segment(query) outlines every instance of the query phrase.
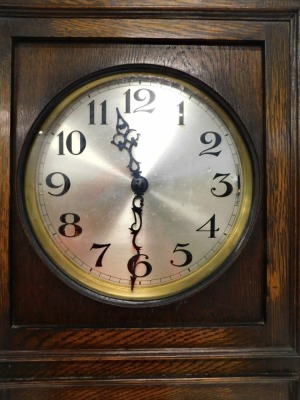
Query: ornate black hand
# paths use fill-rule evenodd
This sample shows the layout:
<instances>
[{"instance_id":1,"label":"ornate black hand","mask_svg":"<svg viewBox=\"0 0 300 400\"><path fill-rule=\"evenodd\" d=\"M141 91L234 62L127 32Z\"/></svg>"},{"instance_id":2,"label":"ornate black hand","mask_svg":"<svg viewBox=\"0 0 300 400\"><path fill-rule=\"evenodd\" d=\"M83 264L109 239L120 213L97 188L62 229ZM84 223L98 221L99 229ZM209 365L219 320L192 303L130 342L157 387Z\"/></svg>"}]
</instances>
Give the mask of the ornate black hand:
<instances>
[{"instance_id":1,"label":"ornate black hand","mask_svg":"<svg viewBox=\"0 0 300 400\"><path fill-rule=\"evenodd\" d=\"M150 274L152 270L151 264L148 261L141 261L141 257L145 257L146 260L150 257L141 253L142 247L137 244L137 236L142 228L142 213L144 202L143 196L148 187L148 182L146 178L141 175L140 164L133 156L133 148L138 145L139 134L137 134L135 138L132 133L137 131L130 129L128 124L121 115L117 107L117 117L116 132L111 143L117 146L120 151L126 150L129 155L129 163L128 167L132 176L131 188L135 195L132 202L132 209L134 217L134 221L130 228L131 234L133 235L132 244L136 252L134 256L130 258L127 265L131 276L131 289L132 291L137 277L144 277ZM145 268L145 273L137 275L137 268L138 264L143 264Z\"/></svg>"}]
</instances>

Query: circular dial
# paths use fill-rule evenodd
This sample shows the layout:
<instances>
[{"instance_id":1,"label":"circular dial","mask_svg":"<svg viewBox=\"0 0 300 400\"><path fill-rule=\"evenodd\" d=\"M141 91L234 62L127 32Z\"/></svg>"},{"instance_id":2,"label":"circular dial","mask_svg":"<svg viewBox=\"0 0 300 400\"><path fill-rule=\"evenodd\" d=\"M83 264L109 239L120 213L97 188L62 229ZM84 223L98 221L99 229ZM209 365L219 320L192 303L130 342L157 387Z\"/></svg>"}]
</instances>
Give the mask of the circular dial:
<instances>
[{"instance_id":1,"label":"circular dial","mask_svg":"<svg viewBox=\"0 0 300 400\"><path fill-rule=\"evenodd\" d=\"M131 305L162 303L174 300L205 285L231 263L245 239L253 206L253 171L250 153L240 132L227 113L205 90L168 74L149 72L142 70L114 73L82 83L54 103L35 123L21 170L25 170L21 180L23 203L30 233L39 252L54 271L75 288L97 299Z\"/></svg>"}]
</instances>

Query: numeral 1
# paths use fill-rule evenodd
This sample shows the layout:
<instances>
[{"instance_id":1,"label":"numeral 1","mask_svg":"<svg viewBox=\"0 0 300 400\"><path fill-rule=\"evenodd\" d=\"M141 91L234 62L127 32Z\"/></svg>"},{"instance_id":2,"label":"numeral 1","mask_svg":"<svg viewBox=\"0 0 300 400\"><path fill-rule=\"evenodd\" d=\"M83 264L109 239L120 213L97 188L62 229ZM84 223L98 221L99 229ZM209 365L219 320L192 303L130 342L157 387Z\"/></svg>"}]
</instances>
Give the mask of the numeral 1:
<instances>
[{"instance_id":1,"label":"numeral 1","mask_svg":"<svg viewBox=\"0 0 300 400\"><path fill-rule=\"evenodd\" d=\"M124 93L125 97L125 113L131 113L131 108L130 104L131 98L131 90L129 89Z\"/></svg>"},{"instance_id":2,"label":"numeral 1","mask_svg":"<svg viewBox=\"0 0 300 400\"><path fill-rule=\"evenodd\" d=\"M88 104L89 108L89 125L95 125L95 102L94 100L92 101Z\"/></svg>"},{"instance_id":3,"label":"numeral 1","mask_svg":"<svg viewBox=\"0 0 300 400\"><path fill-rule=\"evenodd\" d=\"M184 125L184 101L183 101L177 106L179 109L179 120L178 125Z\"/></svg>"}]
</instances>

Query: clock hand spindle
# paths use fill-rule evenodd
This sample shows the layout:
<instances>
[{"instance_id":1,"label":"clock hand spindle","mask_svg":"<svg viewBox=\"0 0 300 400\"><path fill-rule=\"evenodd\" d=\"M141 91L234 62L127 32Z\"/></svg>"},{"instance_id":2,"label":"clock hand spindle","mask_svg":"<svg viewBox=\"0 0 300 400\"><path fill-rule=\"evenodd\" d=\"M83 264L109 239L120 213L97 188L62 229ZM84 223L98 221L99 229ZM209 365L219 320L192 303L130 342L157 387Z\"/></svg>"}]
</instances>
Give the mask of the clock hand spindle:
<instances>
[{"instance_id":1,"label":"clock hand spindle","mask_svg":"<svg viewBox=\"0 0 300 400\"><path fill-rule=\"evenodd\" d=\"M149 262L139 260L144 256L146 260L149 258L146 254L142 254L141 251L142 247L138 245L136 241L139 233L142 228L142 212L144 204L144 199L143 197L148 187L148 182L146 178L141 175L140 164L133 156L133 148L138 146L139 133L134 137L128 137L131 133L136 131L134 129L130 129L129 125L122 116L118 108L116 108L117 116L116 132L111 143L117 146L120 151L126 150L129 155L129 163L128 167L132 175L131 188L135 196L134 197L132 203L132 210L134 217L134 221L130 228L131 234L133 235L132 244L136 252L134 256L129 259L127 266L131 276L131 290L133 290L137 277L144 277L150 274L152 270L152 266ZM137 275L137 264L143 264L146 269L145 273L141 275Z\"/></svg>"}]
</instances>

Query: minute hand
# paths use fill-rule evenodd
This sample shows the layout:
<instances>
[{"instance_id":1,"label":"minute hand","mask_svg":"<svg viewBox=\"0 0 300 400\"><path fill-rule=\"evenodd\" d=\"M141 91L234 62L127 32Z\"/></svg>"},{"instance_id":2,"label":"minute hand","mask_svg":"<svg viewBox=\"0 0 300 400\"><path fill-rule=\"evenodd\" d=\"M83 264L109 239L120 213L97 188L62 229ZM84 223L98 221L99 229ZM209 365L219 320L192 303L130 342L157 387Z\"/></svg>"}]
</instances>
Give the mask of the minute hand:
<instances>
[{"instance_id":1,"label":"minute hand","mask_svg":"<svg viewBox=\"0 0 300 400\"><path fill-rule=\"evenodd\" d=\"M135 195L132 202L132 210L134 217L134 221L130 228L131 234L133 235L132 244L136 252L134 256L129 259L127 266L131 276L131 289L132 291L137 277L144 277L150 274L152 270L151 264L146 261L140 261L141 257L148 259L147 255L141 253L142 247L136 243L137 236L142 227L142 213L144 202L143 196L148 187L148 182L146 178L141 175L140 164L133 156L133 148L138 145L139 134L137 134L135 139L133 135L129 140L128 136L136 130L130 129L129 125L121 115L117 107L117 117L116 132L111 143L117 146L120 151L126 150L129 155L129 163L128 167L133 178L131 184L131 188ZM143 264L145 269L143 274L137 271L138 264Z\"/></svg>"}]
</instances>

